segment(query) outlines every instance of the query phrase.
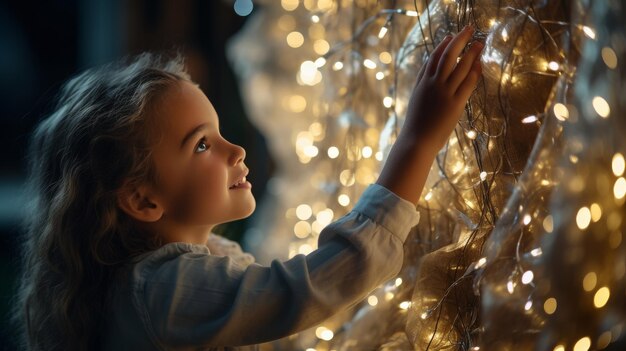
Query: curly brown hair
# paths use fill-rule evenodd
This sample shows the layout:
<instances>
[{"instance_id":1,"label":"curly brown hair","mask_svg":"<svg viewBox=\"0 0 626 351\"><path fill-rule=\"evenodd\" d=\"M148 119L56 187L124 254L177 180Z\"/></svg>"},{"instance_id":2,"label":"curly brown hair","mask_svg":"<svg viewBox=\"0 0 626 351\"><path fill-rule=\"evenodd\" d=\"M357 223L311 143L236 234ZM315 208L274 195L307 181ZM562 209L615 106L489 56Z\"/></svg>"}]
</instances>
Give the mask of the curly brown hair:
<instances>
[{"instance_id":1,"label":"curly brown hair","mask_svg":"<svg viewBox=\"0 0 626 351\"><path fill-rule=\"evenodd\" d=\"M168 58L163 55L144 53L117 62L87 70L71 79L63 86L56 109L34 129L28 149L27 212L23 224L24 239L21 249L21 273L13 310L13 321L20 332L20 346L34 350L70 350L97 349L107 298L108 285L116 269L136 256L162 246L159 238L141 231L117 205L116 191L124 181L158 183L158 177L149 147L157 136L151 116L151 103L171 87L189 78L180 55Z\"/></svg>"}]
</instances>

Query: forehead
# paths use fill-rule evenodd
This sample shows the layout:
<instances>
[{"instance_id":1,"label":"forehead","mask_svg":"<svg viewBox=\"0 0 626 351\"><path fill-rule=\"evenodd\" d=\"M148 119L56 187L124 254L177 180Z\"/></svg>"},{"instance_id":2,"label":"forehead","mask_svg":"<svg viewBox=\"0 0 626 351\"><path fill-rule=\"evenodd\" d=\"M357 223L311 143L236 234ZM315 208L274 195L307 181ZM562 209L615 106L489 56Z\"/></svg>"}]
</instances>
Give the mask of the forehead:
<instances>
[{"instance_id":1,"label":"forehead","mask_svg":"<svg viewBox=\"0 0 626 351\"><path fill-rule=\"evenodd\" d=\"M156 123L160 130L162 135L162 139L182 140L188 132L200 124L207 122L210 128L217 128L219 122L216 111L210 101L198 86L190 82L184 81L169 88L165 93L157 104Z\"/></svg>"}]
</instances>

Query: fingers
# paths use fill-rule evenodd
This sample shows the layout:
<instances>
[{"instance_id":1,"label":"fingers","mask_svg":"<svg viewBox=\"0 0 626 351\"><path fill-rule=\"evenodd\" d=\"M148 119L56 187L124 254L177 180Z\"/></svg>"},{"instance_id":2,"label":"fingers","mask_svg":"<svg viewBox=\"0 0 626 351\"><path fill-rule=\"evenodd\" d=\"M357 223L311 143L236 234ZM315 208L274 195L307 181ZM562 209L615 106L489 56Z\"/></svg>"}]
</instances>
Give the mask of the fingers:
<instances>
[{"instance_id":1,"label":"fingers","mask_svg":"<svg viewBox=\"0 0 626 351\"><path fill-rule=\"evenodd\" d=\"M480 63L480 59L477 57L473 62L471 69L462 82L456 92L455 95L464 100L464 101L468 99L473 91L480 76L482 71L482 67Z\"/></svg>"},{"instance_id":2,"label":"fingers","mask_svg":"<svg viewBox=\"0 0 626 351\"><path fill-rule=\"evenodd\" d=\"M484 46L481 42L474 42L471 46L469 50L465 53L452 72L448 78L448 83L453 91L456 91L461 83L463 82L469 73L479 56L481 51Z\"/></svg>"},{"instance_id":3,"label":"fingers","mask_svg":"<svg viewBox=\"0 0 626 351\"><path fill-rule=\"evenodd\" d=\"M442 79L446 81L453 70L457 62L457 59L466 45L472 37L473 27L467 25L461 32L457 34L444 51L439 61L436 74Z\"/></svg>"},{"instance_id":4,"label":"fingers","mask_svg":"<svg viewBox=\"0 0 626 351\"><path fill-rule=\"evenodd\" d=\"M451 35L447 35L438 45L432 53L427 62L428 68L427 68L429 75L435 74L441 56L453 37Z\"/></svg>"}]
</instances>

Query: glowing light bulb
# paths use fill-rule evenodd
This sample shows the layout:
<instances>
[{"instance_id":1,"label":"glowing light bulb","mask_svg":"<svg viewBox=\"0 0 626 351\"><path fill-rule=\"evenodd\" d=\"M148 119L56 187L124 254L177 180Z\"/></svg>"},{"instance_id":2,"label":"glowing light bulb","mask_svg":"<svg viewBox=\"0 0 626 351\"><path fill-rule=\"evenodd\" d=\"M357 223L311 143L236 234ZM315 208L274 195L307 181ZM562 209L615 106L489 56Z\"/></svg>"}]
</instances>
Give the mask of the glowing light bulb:
<instances>
[{"instance_id":1,"label":"glowing light bulb","mask_svg":"<svg viewBox=\"0 0 626 351\"><path fill-rule=\"evenodd\" d=\"M544 311L549 315L553 314L556 311L557 307L557 301L555 298L551 297L550 296L544 303Z\"/></svg>"},{"instance_id":2,"label":"glowing light bulb","mask_svg":"<svg viewBox=\"0 0 626 351\"><path fill-rule=\"evenodd\" d=\"M530 300L528 300L525 305L524 307L526 311L530 310L532 306L532 301Z\"/></svg>"},{"instance_id":3,"label":"glowing light bulb","mask_svg":"<svg viewBox=\"0 0 626 351\"><path fill-rule=\"evenodd\" d=\"M297 48L303 45L304 41L304 37L303 36L300 32L294 31L288 34L286 38L288 45L293 48Z\"/></svg>"},{"instance_id":4,"label":"glowing light bulb","mask_svg":"<svg viewBox=\"0 0 626 351\"><path fill-rule=\"evenodd\" d=\"M585 35L591 39L595 39L596 35L594 30L591 28L587 26L583 26L582 29Z\"/></svg>"},{"instance_id":5,"label":"glowing light bulb","mask_svg":"<svg viewBox=\"0 0 626 351\"><path fill-rule=\"evenodd\" d=\"M329 157L329 158L333 159L338 157L339 155L339 150L337 147L333 146L331 146L330 148L329 146L327 153Z\"/></svg>"},{"instance_id":6,"label":"glowing light bulb","mask_svg":"<svg viewBox=\"0 0 626 351\"><path fill-rule=\"evenodd\" d=\"M533 281L534 275L532 271L529 270L525 272L524 273L522 276L522 283L527 285Z\"/></svg>"},{"instance_id":7,"label":"glowing light bulb","mask_svg":"<svg viewBox=\"0 0 626 351\"><path fill-rule=\"evenodd\" d=\"M369 59L365 59L363 63L364 66L370 69L375 69L376 67L376 63L373 61Z\"/></svg>"},{"instance_id":8,"label":"glowing light bulb","mask_svg":"<svg viewBox=\"0 0 626 351\"><path fill-rule=\"evenodd\" d=\"M306 204L302 204L296 207L296 216L301 220L306 220L310 218L312 214L312 210L310 206Z\"/></svg>"},{"instance_id":9,"label":"glowing light bulb","mask_svg":"<svg viewBox=\"0 0 626 351\"><path fill-rule=\"evenodd\" d=\"M561 120L559 121L564 121L569 118L569 112L567 108L564 104L560 103L556 103L553 108L553 111L557 119Z\"/></svg>"},{"instance_id":10,"label":"glowing light bulb","mask_svg":"<svg viewBox=\"0 0 626 351\"><path fill-rule=\"evenodd\" d=\"M486 257L483 257L481 258L477 261L475 265L475 269L477 269L485 265L486 261L487 261Z\"/></svg>"},{"instance_id":11,"label":"glowing light bulb","mask_svg":"<svg viewBox=\"0 0 626 351\"><path fill-rule=\"evenodd\" d=\"M617 68L617 56L614 50L610 47L603 47L601 51L601 55L605 64L606 64L608 68L613 69Z\"/></svg>"},{"instance_id":12,"label":"glowing light bulb","mask_svg":"<svg viewBox=\"0 0 626 351\"><path fill-rule=\"evenodd\" d=\"M614 175L618 177L623 175L624 174L625 166L625 161L624 157L621 153L617 153L613 156L612 161L612 170L614 174Z\"/></svg>"},{"instance_id":13,"label":"glowing light bulb","mask_svg":"<svg viewBox=\"0 0 626 351\"><path fill-rule=\"evenodd\" d=\"M522 119L522 123L527 124L535 122L538 120L537 116L531 115L533 116L524 117L526 118Z\"/></svg>"},{"instance_id":14,"label":"glowing light bulb","mask_svg":"<svg viewBox=\"0 0 626 351\"><path fill-rule=\"evenodd\" d=\"M549 215L544 218L543 225L544 230L548 233L551 233L553 230L553 217L550 215Z\"/></svg>"},{"instance_id":15,"label":"glowing light bulb","mask_svg":"<svg viewBox=\"0 0 626 351\"><path fill-rule=\"evenodd\" d=\"M586 229L589 225L591 221L591 212L589 208L587 207L583 207L578 210L576 217L576 222L578 227L582 230Z\"/></svg>"},{"instance_id":16,"label":"glowing light bulb","mask_svg":"<svg viewBox=\"0 0 626 351\"><path fill-rule=\"evenodd\" d=\"M409 301L404 301L400 303L399 306L401 309L406 310L411 306L411 302Z\"/></svg>"},{"instance_id":17,"label":"glowing light bulb","mask_svg":"<svg viewBox=\"0 0 626 351\"><path fill-rule=\"evenodd\" d=\"M392 106L393 102L393 98L389 96L386 96L383 100L383 104L386 108L390 108Z\"/></svg>"},{"instance_id":18,"label":"glowing light bulb","mask_svg":"<svg viewBox=\"0 0 626 351\"><path fill-rule=\"evenodd\" d=\"M550 61L548 64L548 68L553 71L557 71L559 69L560 65L555 61Z\"/></svg>"},{"instance_id":19,"label":"glowing light bulb","mask_svg":"<svg viewBox=\"0 0 626 351\"><path fill-rule=\"evenodd\" d=\"M609 116L610 112L610 108L608 102L603 98L599 96L595 96L592 100L592 104L594 109L598 115L599 115L603 118L607 118Z\"/></svg>"},{"instance_id":20,"label":"glowing light bulb","mask_svg":"<svg viewBox=\"0 0 626 351\"><path fill-rule=\"evenodd\" d=\"M470 130L466 132L467 137L473 140L476 139L477 135L477 132L474 130Z\"/></svg>"},{"instance_id":21,"label":"glowing light bulb","mask_svg":"<svg viewBox=\"0 0 626 351\"><path fill-rule=\"evenodd\" d=\"M512 281L508 281L507 286L507 290L511 295L514 291L514 283Z\"/></svg>"},{"instance_id":22,"label":"glowing light bulb","mask_svg":"<svg viewBox=\"0 0 626 351\"><path fill-rule=\"evenodd\" d=\"M382 26L378 34L378 38L381 39L385 36L388 30L386 26Z\"/></svg>"},{"instance_id":23,"label":"glowing light bulb","mask_svg":"<svg viewBox=\"0 0 626 351\"><path fill-rule=\"evenodd\" d=\"M424 200L425 199L427 201L429 201L432 197L433 196L432 191L429 191L425 196Z\"/></svg>"},{"instance_id":24,"label":"glowing light bulb","mask_svg":"<svg viewBox=\"0 0 626 351\"><path fill-rule=\"evenodd\" d=\"M591 291L595 288L597 281L597 276L595 272L590 272L585 275L585 276L582 283L583 285L583 289L586 291Z\"/></svg>"},{"instance_id":25,"label":"glowing light bulb","mask_svg":"<svg viewBox=\"0 0 626 351\"><path fill-rule=\"evenodd\" d=\"M604 307L609 300L609 298L611 295L611 291L605 286L604 286L599 289L593 297L593 304L596 308L600 308Z\"/></svg>"},{"instance_id":26,"label":"glowing light bulb","mask_svg":"<svg viewBox=\"0 0 626 351\"><path fill-rule=\"evenodd\" d=\"M573 348L574 351L588 351L591 345L591 341L589 337L583 337L576 342Z\"/></svg>"},{"instance_id":27,"label":"glowing light bulb","mask_svg":"<svg viewBox=\"0 0 626 351\"><path fill-rule=\"evenodd\" d=\"M338 196L338 203L342 206L347 206L350 204L350 200L349 196L345 194L342 194Z\"/></svg>"},{"instance_id":28,"label":"glowing light bulb","mask_svg":"<svg viewBox=\"0 0 626 351\"><path fill-rule=\"evenodd\" d=\"M613 189L615 198L618 199L623 199L626 194L626 179L623 177L619 177L616 181Z\"/></svg>"},{"instance_id":29,"label":"glowing light bulb","mask_svg":"<svg viewBox=\"0 0 626 351\"><path fill-rule=\"evenodd\" d=\"M593 222L598 222L602 216L602 210L598 203L593 203L590 207L591 214L591 218Z\"/></svg>"}]
</instances>

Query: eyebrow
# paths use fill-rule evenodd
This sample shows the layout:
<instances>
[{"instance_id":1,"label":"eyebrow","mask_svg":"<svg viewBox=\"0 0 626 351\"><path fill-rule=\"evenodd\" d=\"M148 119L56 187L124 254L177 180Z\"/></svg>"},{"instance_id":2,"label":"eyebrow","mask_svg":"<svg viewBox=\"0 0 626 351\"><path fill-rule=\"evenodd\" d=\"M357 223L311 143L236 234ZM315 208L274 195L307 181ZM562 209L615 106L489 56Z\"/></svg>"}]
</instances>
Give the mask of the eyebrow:
<instances>
[{"instance_id":1,"label":"eyebrow","mask_svg":"<svg viewBox=\"0 0 626 351\"><path fill-rule=\"evenodd\" d=\"M202 130L204 129L208 129L208 123L202 123L194 128L182 139L180 147L182 149L185 145L194 135L198 133Z\"/></svg>"}]
</instances>

